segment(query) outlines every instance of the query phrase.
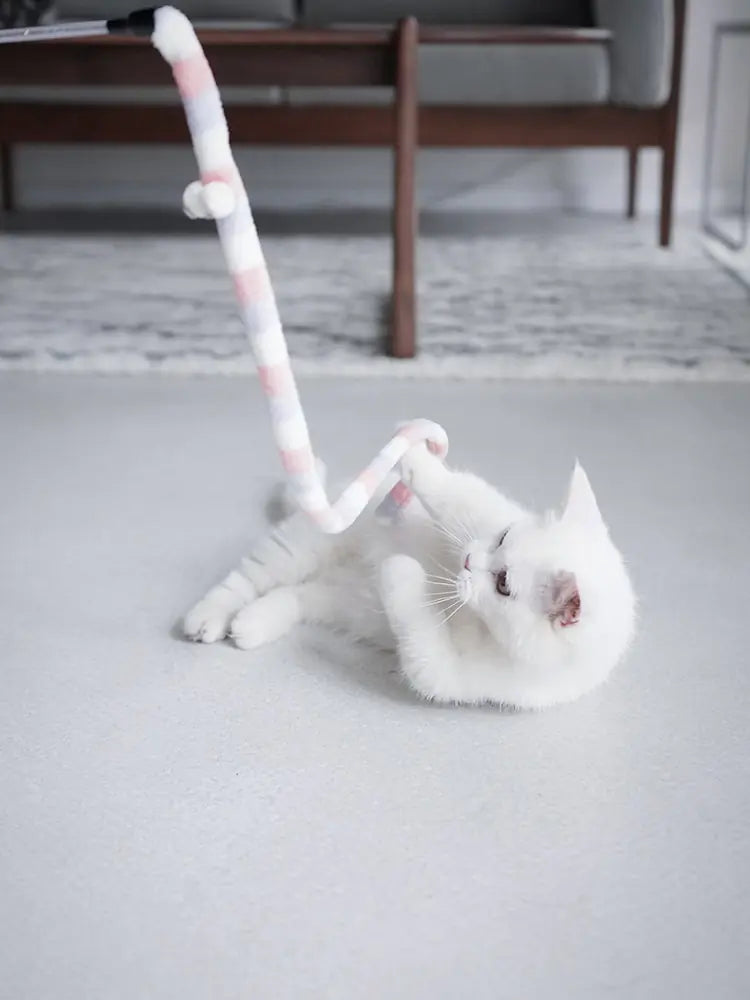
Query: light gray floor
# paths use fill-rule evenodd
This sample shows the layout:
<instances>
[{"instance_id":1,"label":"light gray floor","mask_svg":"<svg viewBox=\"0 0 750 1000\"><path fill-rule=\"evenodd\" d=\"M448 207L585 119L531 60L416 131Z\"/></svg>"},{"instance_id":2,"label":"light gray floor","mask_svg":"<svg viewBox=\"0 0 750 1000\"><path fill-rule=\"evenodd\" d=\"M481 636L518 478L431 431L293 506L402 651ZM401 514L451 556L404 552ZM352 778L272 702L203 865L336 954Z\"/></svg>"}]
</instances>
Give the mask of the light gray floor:
<instances>
[{"instance_id":1,"label":"light gray floor","mask_svg":"<svg viewBox=\"0 0 750 1000\"><path fill-rule=\"evenodd\" d=\"M257 654L186 644L171 631L178 614L230 565L255 527L277 466L258 389L248 380L5 376L0 381L0 608L2 699L0 995L6 1000L128 1000L135 998L315 1000L562 998L744 998L750 994L747 948L750 727L747 634L750 552L749 389L741 386L639 386L313 381L302 386L319 449L336 472L350 472L376 451L398 416L425 415L445 422L455 461L480 468L529 503L556 503L575 454L585 462L617 539L628 555L643 603L640 638L628 662L604 689L573 706L538 715L427 707L403 689L389 660L311 631Z\"/></svg>"}]
</instances>

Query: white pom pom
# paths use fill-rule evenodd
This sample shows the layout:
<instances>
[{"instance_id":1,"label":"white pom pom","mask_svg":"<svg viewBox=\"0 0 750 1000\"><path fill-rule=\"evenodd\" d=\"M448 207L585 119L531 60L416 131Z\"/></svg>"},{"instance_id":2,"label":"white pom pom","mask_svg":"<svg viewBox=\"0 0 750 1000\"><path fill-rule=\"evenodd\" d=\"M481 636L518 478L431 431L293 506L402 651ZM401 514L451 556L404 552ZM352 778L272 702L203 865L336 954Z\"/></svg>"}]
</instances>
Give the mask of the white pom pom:
<instances>
[{"instance_id":1,"label":"white pom pom","mask_svg":"<svg viewBox=\"0 0 750 1000\"><path fill-rule=\"evenodd\" d=\"M232 189L225 182L215 181L206 185L203 189L203 199L210 218L221 219L228 217L235 209L235 198Z\"/></svg>"},{"instance_id":2,"label":"white pom pom","mask_svg":"<svg viewBox=\"0 0 750 1000\"><path fill-rule=\"evenodd\" d=\"M208 218L203 195L203 184L199 181L195 181L187 186L183 194L183 212L191 219L204 218Z\"/></svg>"},{"instance_id":3,"label":"white pom pom","mask_svg":"<svg viewBox=\"0 0 750 1000\"><path fill-rule=\"evenodd\" d=\"M218 181L203 186L200 181L193 181L185 190L183 196L183 210L190 219L223 219L230 215L235 207L235 200L233 192L229 185Z\"/></svg>"}]
</instances>

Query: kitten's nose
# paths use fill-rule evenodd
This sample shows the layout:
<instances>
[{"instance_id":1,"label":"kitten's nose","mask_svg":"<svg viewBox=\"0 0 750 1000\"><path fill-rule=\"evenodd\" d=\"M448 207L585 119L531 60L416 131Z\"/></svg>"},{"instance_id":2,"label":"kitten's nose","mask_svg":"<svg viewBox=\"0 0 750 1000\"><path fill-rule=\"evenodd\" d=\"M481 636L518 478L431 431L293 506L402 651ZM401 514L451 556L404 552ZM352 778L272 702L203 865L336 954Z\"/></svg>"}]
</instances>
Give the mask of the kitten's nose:
<instances>
[{"instance_id":1,"label":"kitten's nose","mask_svg":"<svg viewBox=\"0 0 750 1000\"><path fill-rule=\"evenodd\" d=\"M470 556L471 555L467 554L464 561L464 569L468 571L470 571Z\"/></svg>"}]
</instances>

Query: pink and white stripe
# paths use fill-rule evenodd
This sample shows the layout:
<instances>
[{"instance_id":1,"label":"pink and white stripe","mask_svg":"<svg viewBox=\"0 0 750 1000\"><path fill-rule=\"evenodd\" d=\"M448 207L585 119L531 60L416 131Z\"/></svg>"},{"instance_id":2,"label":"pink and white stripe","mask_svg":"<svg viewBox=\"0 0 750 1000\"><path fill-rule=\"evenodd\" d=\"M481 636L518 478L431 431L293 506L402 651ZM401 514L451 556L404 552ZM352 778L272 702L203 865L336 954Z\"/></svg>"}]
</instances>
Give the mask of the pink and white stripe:
<instances>
[{"instance_id":1,"label":"pink and white stripe","mask_svg":"<svg viewBox=\"0 0 750 1000\"><path fill-rule=\"evenodd\" d=\"M173 7L161 7L155 13L154 45L171 67L185 111L202 184L221 182L231 189L234 204L230 213L216 221L220 242L258 368L259 377L268 400L274 436L286 471L302 509L327 533L340 533L352 524L409 449L424 440L435 453L446 454L448 443L444 429L431 421L420 420L404 425L332 505L319 478L308 429L292 371L274 294L246 192L232 154L225 115L213 74L189 20ZM404 483L397 482L380 508L388 516L396 516L412 497Z\"/></svg>"}]
</instances>

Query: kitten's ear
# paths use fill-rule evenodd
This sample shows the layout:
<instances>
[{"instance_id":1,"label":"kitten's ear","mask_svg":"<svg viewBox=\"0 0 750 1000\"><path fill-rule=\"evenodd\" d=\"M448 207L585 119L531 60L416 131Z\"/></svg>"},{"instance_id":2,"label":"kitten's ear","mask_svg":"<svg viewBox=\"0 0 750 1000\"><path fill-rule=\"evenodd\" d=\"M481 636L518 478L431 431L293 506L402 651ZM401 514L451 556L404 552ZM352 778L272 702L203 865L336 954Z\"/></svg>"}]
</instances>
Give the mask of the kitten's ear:
<instances>
[{"instance_id":1,"label":"kitten's ear","mask_svg":"<svg viewBox=\"0 0 750 1000\"><path fill-rule=\"evenodd\" d=\"M603 522L592 487L586 474L581 465L576 462L572 475L561 520L565 522L574 523L590 527L604 527Z\"/></svg>"},{"instance_id":2,"label":"kitten's ear","mask_svg":"<svg viewBox=\"0 0 750 1000\"><path fill-rule=\"evenodd\" d=\"M562 571L551 577L545 589L545 610L552 623L557 622L562 626L570 626L575 624L580 620L581 608L580 596L575 575L566 571Z\"/></svg>"}]
</instances>

